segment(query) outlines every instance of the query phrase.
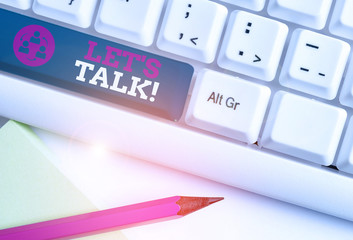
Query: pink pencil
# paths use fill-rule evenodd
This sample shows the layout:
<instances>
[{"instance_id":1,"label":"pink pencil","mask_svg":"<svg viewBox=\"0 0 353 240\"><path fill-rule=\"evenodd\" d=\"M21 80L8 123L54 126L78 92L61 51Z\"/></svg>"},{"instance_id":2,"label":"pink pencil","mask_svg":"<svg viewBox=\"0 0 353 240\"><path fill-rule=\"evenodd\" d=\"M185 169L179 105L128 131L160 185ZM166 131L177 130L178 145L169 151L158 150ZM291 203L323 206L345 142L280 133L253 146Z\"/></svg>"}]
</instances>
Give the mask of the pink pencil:
<instances>
[{"instance_id":1,"label":"pink pencil","mask_svg":"<svg viewBox=\"0 0 353 240\"><path fill-rule=\"evenodd\" d=\"M191 197L176 196L172 197L156 200L100 211L62 218L38 223L0 230L0 240L17 240L21 239L32 240L52 239L82 236L113 230L117 230L130 227L153 222L172 219L184 216L218 201L223 200L223 198Z\"/></svg>"}]
</instances>

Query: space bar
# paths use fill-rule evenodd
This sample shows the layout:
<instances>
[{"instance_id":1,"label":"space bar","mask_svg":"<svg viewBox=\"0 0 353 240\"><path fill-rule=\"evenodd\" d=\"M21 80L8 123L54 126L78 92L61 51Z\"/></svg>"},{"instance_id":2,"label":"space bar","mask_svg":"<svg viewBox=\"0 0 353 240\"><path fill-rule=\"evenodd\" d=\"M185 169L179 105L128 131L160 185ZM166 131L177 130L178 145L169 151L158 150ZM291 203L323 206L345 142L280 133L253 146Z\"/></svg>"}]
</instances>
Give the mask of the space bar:
<instances>
[{"instance_id":1,"label":"space bar","mask_svg":"<svg viewBox=\"0 0 353 240\"><path fill-rule=\"evenodd\" d=\"M161 121L149 118L68 93L45 87L35 83L4 75L0 73L0 79L1 83L7 82L0 89L0 115L71 137L83 140L90 143L102 143L114 150L139 158L170 167L232 186L241 188L274 198L319 211L345 219L353 221L353 193L353 179L319 166L314 166L271 155L243 145L239 145L182 128L169 121Z\"/></svg>"}]
</instances>

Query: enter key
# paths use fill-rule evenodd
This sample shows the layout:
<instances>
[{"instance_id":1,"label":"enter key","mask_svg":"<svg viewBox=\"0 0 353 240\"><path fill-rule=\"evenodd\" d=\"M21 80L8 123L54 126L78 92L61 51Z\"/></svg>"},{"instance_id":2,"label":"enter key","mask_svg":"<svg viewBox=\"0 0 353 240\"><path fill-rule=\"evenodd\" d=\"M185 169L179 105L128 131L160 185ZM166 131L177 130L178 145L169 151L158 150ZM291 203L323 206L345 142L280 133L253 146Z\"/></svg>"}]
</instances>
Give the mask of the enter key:
<instances>
[{"instance_id":1,"label":"enter key","mask_svg":"<svg viewBox=\"0 0 353 240\"><path fill-rule=\"evenodd\" d=\"M206 69L199 73L194 87L186 117L186 123L189 125L248 143L252 143L256 142L258 137L271 93L268 87L257 84L235 77Z\"/></svg>"}]
</instances>

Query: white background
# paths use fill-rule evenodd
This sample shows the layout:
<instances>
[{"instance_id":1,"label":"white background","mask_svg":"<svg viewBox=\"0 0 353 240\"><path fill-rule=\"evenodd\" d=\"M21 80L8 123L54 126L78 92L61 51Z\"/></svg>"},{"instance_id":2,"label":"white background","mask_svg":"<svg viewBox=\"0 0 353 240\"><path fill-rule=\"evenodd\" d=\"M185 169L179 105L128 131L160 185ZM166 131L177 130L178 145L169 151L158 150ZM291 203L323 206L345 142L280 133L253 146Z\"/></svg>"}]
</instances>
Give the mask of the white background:
<instances>
[{"instance_id":1,"label":"white background","mask_svg":"<svg viewBox=\"0 0 353 240\"><path fill-rule=\"evenodd\" d=\"M130 158L121 154L110 152L101 146L90 146L37 129L33 129L54 153L53 163L100 209L120 206L177 195L194 196L218 196L226 198L222 201L182 218L123 230L126 237L130 240L171 240L175 239L210 240L230 239L253 240L261 239L282 240L312 239L329 240L334 239L347 240L353 238L353 223L306 209L213 182L140 160Z\"/></svg>"}]
</instances>

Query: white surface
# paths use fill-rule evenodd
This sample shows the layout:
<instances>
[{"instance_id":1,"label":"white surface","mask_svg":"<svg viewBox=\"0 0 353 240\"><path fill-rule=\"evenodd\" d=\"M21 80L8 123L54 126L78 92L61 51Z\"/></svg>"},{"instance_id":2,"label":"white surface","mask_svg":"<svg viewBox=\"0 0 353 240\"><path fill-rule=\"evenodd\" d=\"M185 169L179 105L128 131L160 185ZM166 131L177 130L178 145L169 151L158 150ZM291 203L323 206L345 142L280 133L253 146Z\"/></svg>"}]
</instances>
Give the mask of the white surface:
<instances>
[{"instance_id":1,"label":"white surface","mask_svg":"<svg viewBox=\"0 0 353 240\"><path fill-rule=\"evenodd\" d=\"M250 9L255 11L259 11L262 10L265 4L266 0L223 0L221 1L226 2L235 5Z\"/></svg>"},{"instance_id":2,"label":"white surface","mask_svg":"<svg viewBox=\"0 0 353 240\"><path fill-rule=\"evenodd\" d=\"M169 169L114 153L106 151L97 146L84 145L67 138L63 138L35 128L37 133L58 157L52 161L97 207L102 209L130 204L175 195L204 196L224 196L224 200L192 214L180 219L127 229L122 231L129 240L200 240L228 239L257 240L267 239L276 240L311 240L315 239L326 240L338 239L343 240L351 240L353 233L353 223L292 205L267 198ZM257 180L258 185L266 183Z\"/></svg>"},{"instance_id":3,"label":"white surface","mask_svg":"<svg viewBox=\"0 0 353 240\"><path fill-rule=\"evenodd\" d=\"M32 3L32 0L0 0L0 4L1 3L18 8L25 10L30 8Z\"/></svg>"},{"instance_id":4,"label":"white surface","mask_svg":"<svg viewBox=\"0 0 353 240\"><path fill-rule=\"evenodd\" d=\"M269 115L260 144L266 148L281 152L310 161L327 166L332 164L345 122L347 113L342 109L306 98L280 91L276 93L273 99L273 103L270 110Z\"/></svg>"},{"instance_id":5,"label":"white surface","mask_svg":"<svg viewBox=\"0 0 353 240\"><path fill-rule=\"evenodd\" d=\"M341 170L353 174L353 124L353 117L351 117L349 123L343 142L337 161L337 167Z\"/></svg>"},{"instance_id":6,"label":"white surface","mask_svg":"<svg viewBox=\"0 0 353 240\"><path fill-rule=\"evenodd\" d=\"M184 128L171 121L164 121L126 111L116 105L108 106L97 100L93 101L84 97L65 92L59 91L36 84L0 74L1 85L0 92L0 115L32 125L91 143L100 143L125 154L200 176L232 186L236 186L244 189L326 213L353 221L353 193L353 179L328 168L302 161L294 161L283 155L274 155L265 151L261 151L254 145L240 144L213 136L209 136L196 130ZM78 108L81 114L76 114Z\"/></svg>"},{"instance_id":7,"label":"white surface","mask_svg":"<svg viewBox=\"0 0 353 240\"><path fill-rule=\"evenodd\" d=\"M51 18L74 25L85 28L89 27L91 23L94 11L96 6L97 0L62 0L58 1L48 0L34 0L33 11L38 14L46 17Z\"/></svg>"},{"instance_id":8,"label":"white surface","mask_svg":"<svg viewBox=\"0 0 353 240\"><path fill-rule=\"evenodd\" d=\"M287 52L279 80L282 85L291 88L298 90L320 97L331 100L335 98L346 65L350 50L349 44L340 40L310 31L301 29L296 29L293 33Z\"/></svg>"},{"instance_id":9,"label":"white surface","mask_svg":"<svg viewBox=\"0 0 353 240\"><path fill-rule=\"evenodd\" d=\"M206 63L210 63L214 60L219 41L221 36L227 15L227 10L224 6L211 1L197 0L170 0L168 4L157 42L157 46L162 50L197 60Z\"/></svg>"},{"instance_id":10,"label":"white surface","mask_svg":"<svg viewBox=\"0 0 353 240\"><path fill-rule=\"evenodd\" d=\"M151 45L154 39L157 26L163 6L164 0L127 1L117 0L102 0L98 13L95 25L95 28L98 32L128 41L145 46Z\"/></svg>"},{"instance_id":11,"label":"white surface","mask_svg":"<svg viewBox=\"0 0 353 240\"><path fill-rule=\"evenodd\" d=\"M233 11L230 17L227 28L218 59L218 65L226 69L264 80L266 81L270 81L274 79L286 39L288 31L288 27L284 24L270 19L242 11Z\"/></svg>"},{"instance_id":12,"label":"white surface","mask_svg":"<svg viewBox=\"0 0 353 240\"><path fill-rule=\"evenodd\" d=\"M257 141L259 133L270 96L271 92L268 87L260 85L239 78L206 69L199 73L195 84L186 117L186 122L190 125L210 131L242 141L250 144Z\"/></svg>"},{"instance_id":13,"label":"white surface","mask_svg":"<svg viewBox=\"0 0 353 240\"><path fill-rule=\"evenodd\" d=\"M335 7L333 13L331 21L329 26L330 32L336 35L347 38L352 39L353 39L353 16L351 11L353 8L353 0L339 0L341 1L336 1Z\"/></svg>"},{"instance_id":14,"label":"white surface","mask_svg":"<svg viewBox=\"0 0 353 240\"><path fill-rule=\"evenodd\" d=\"M317 29L321 29L325 26L332 2L332 0L309 0L311 1L303 0L270 0L268 7L268 13L272 16L276 17L309 27Z\"/></svg>"}]
</instances>

